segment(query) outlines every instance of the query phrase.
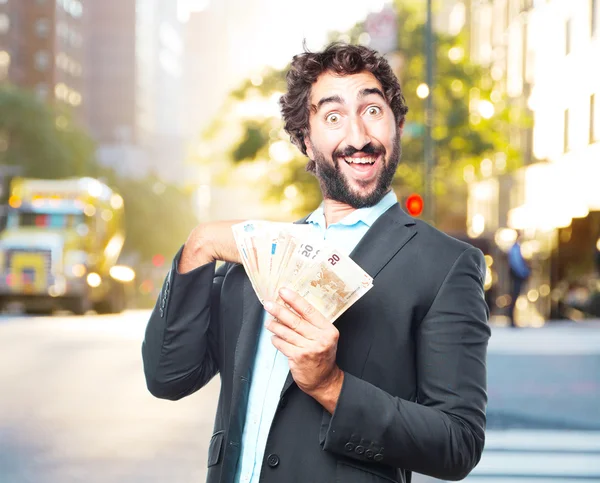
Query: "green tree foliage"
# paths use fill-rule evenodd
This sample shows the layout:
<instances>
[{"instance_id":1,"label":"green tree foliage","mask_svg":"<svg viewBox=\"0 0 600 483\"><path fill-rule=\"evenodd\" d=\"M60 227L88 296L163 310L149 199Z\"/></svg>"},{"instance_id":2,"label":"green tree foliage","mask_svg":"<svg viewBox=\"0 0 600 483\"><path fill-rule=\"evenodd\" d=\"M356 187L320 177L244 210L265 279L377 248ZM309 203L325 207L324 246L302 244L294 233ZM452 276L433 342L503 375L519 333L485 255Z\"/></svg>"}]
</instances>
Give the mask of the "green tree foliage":
<instances>
[{"instance_id":1,"label":"green tree foliage","mask_svg":"<svg viewBox=\"0 0 600 483\"><path fill-rule=\"evenodd\" d=\"M464 33L455 37L438 32L434 36L436 57L435 61L433 135L435 146L434 190L436 197L436 218L442 228L464 226L466 207L466 191L465 174L479 177L482 160L489 159L493 169L500 172L516 168L521 164L520 153L509 142L511 129L531 125L523 113L499 93L503 91L487 70L469 61ZM425 41L425 26L418 2L411 4L397 2L398 22L398 49L388 56L400 80L409 109L402 139L402 159L394 182L396 190L401 195L424 191L424 141L425 101L417 96L417 87L425 81L426 74ZM271 170L262 183L268 200L285 203L293 215L298 216L315 207L320 201L320 193L315 178L304 171L307 159L291 146L293 155L282 162L275 161L271 148L273 144L287 138L278 115L252 121L239 121L239 137L234 141L229 160L235 164L271 159ZM281 71L271 69L264 72L260 83L254 78L245 82L231 95L230 106L258 97L269 99L275 92L286 92L285 75L287 68ZM358 25L348 33L332 35L331 39L357 43L363 30L362 25ZM232 130L232 123L215 122L207 137L219 138L219 131L225 129Z\"/></svg>"},{"instance_id":2,"label":"green tree foliage","mask_svg":"<svg viewBox=\"0 0 600 483\"><path fill-rule=\"evenodd\" d=\"M521 163L520 152L510 144L511 127L525 127L530 124L522 111L510 105L507 99L500 94L502 90L497 82L493 80L489 71L470 62L466 54L467 44L464 32L455 37L437 32L434 36L435 48L433 101L434 107L432 136L435 144L434 157L436 165L434 174L437 220L464 216L466 201L466 184L463 179L466 167L471 167L470 173L479 173L482 160L488 158L499 171L516 169ZM404 8L398 3L399 58L401 64L398 73L409 110L402 146L403 150L402 161L396 180L402 191L412 190L422 192L424 188L423 177L425 106L426 100L417 97L417 87L425 82L426 72L425 43L425 23L413 10ZM492 117L486 118L479 112L493 107Z\"/></svg>"},{"instance_id":3,"label":"green tree foliage","mask_svg":"<svg viewBox=\"0 0 600 483\"><path fill-rule=\"evenodd\" d=\"M43 178L59 178L67 176L79 176L89 173L94 164L94 145L87 135L77 127L67 113L42 103L32 93L12 86L2 86L0 90L0 164L22 166L24 176Z\"/></svg>"},{"instance_id":4,"label":"green tree foliage","mask_svg":"<svg viewBox=\"0 0 600 483\"><path fill-rule=\"evenodd\" d=\"M104 169L100 178L119 193L124 198L125 214L125 240L124 253L137 253L141 262L148 262L155 254L160 254L169 259L174 255L187 238L190 232L198 222L193 209L191 196L179 187L166 183L151 175L142 179L122 178L118 177L111 171Z\"/></svg>"},{"instance_id":5,"label":"green tree foliage","mask_svg":"<svg viewBox=\"0 0 600 483\"><path fill-rule=\"evenodd\" d=\"M261 123L254 121L248 121L244 128L244 136L234 150L232 154L232 157L235 162L256 158L261 149L269 142L268 129L268 123L263 122Z\"/></svg>"}]
</instances>

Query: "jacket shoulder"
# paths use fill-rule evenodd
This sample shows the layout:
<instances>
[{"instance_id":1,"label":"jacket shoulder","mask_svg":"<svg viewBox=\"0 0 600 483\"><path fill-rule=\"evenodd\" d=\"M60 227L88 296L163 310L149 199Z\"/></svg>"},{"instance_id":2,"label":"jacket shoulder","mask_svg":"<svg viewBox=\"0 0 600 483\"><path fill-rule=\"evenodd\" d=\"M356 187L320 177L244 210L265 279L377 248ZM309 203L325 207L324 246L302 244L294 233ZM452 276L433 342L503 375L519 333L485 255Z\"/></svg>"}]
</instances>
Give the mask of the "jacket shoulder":
<instances>
[{"instance_id":1,"label":"jacket shoulder","mask_svg":"<svg viewBox=\"0 0 600 483\"><path fill-rule=\"evenodd\" d=\"M447 234L421 220L415 220L417 230L419 234L419 243L428 251L434 251L445 258L456 258L465 251L471 248L481 253L481 250L466 242L458 239Z\"/></svg>"}]
</instances>

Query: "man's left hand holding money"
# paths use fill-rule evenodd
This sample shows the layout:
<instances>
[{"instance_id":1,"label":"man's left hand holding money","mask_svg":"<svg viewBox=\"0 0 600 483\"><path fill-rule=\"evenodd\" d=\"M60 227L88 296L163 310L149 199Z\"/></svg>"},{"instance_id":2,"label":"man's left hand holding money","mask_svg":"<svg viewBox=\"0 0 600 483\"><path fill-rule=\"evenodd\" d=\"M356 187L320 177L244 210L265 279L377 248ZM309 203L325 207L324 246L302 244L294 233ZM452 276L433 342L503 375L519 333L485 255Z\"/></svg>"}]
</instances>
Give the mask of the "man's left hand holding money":
<instances>
[{"instance_id":1,"label":"man's left hand holding money","mask_svg":"<svg viewBox=\"0 0 600 483\"><path fill-rule=\"evenodd\" d=\"M265 310L274 317L267 323L266 328L274 334L272 338L273 345L288 358L291 373L299 388L319 402L328 411L333 414L342 388L344 373L336 364L337 343L339 336L339 332L335 326L310 304L296 293L291 290L283 288L279 293L281 299L291 307L293 311L281 304L273 302L265 303Z\"/></svg>"}]
</instances>

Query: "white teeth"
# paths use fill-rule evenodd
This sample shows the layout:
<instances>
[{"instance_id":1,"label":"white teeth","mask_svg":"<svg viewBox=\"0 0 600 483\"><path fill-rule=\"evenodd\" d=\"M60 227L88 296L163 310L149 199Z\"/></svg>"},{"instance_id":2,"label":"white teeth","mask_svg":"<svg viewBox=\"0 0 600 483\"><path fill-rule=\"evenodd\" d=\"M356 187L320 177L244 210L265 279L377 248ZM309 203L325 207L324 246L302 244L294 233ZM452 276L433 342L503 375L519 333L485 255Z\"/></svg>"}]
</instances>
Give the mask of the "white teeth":
<instances>
[{"instance_id":1,"label":"white teeth","mask_svg":"<svg viewBox=\"0 0 600 483\"><path fill-rule=\"evenodd\" d=\"M360 164L374 164L376 159L374 158L366 157L362 157L360 158L344 158L344 160L348 163L353 164L351 163Z\"/></svg>"}]
</instances>

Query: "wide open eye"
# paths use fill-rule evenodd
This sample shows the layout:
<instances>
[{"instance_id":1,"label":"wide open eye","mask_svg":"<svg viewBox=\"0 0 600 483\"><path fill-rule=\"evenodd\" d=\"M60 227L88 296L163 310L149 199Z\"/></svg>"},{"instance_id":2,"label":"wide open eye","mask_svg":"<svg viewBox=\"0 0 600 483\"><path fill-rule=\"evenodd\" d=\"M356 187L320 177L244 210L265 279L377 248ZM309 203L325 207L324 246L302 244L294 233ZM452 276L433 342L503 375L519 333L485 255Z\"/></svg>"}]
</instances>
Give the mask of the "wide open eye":
<instances>
[{"instance_id":1,"label":"wide open eye","mask_svg":"<svg viewBox=\"0 0 600 483\"><path fill-rule=\"evenodd\" d=\"M372 116L376 116L380 114L381 114L382 111L380 107L376 106L371 106L369 107L368 107L366 112L370 115Z\"/></svg>"},{"instance_id":2,"label":"wide open eye","mask_svg":"<svg viewBox=\"0 0 600 483\"><path fill-rule=\"evenodd\" d=\"M331 113L326 116L326 122L331 124L335 124L339 122L340 120L340 115L337 113Z\"/></svg>"}]
</instances>

